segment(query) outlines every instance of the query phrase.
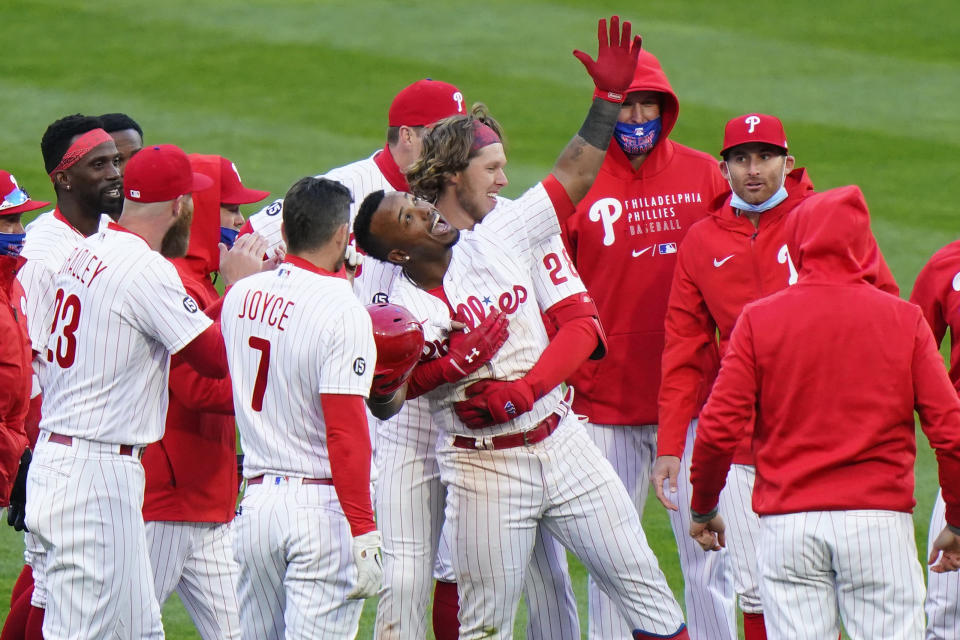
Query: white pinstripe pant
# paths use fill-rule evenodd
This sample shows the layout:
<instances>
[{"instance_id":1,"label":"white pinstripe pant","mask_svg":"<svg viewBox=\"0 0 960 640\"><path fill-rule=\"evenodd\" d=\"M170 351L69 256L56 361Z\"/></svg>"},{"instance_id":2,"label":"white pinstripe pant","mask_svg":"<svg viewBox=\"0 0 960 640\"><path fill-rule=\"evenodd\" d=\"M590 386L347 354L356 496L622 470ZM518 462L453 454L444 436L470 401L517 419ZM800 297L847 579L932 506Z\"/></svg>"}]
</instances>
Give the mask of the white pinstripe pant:
<instances>
[{"instance_id":1,"label":"white pinstripe pant","mask_svg":"<svg viewBox=\"0 0 960 640\"><path fill-rule=\"evenodd\" d=\"M46 551L40 539L32 533L25 531L24 538L25 547L24 556L25 563L31 567L34 586L31 598L31 606L39 608L46 608Z\"/></svg>"},{"instance_id":2,"label":"white pinstripe pant","mask_svg":"<svg viewBox=\"0 0 960 640\"><path fill-rule=\"evenodd\" d=\"M164 638L160 610L155 597L141 511L144 491L144 471L137 457L117 454L118 447L74 438L71 446L47 442L48 432L41 432L27 481L27 526L41 541L46 549L46 608L42 633L49 640L128 638Z\"/></svg>"},{"instance_id":3,"label":"white pinstripe pant","mask_svg":"<svg viewBox=\"0 0 960 640\"><path fill-rule=\"evenodd\" d=\"M756 471L753 465L732 464L728 473L726 485L720 495L719 510L727 526L726 537L727 549L729 553L729 568L733 581L733 587L739 598L740 609L747 613L758 614L764 612L760 596L759 575L757 568L758 546L760 535L760 519L753 510L752 499ZM689 517L689 501L685 510ZM687 538L691 541L688 523Z\"/></svg>"},{"instance_id":4,"label":"white pinstripe pant","mask_svg":"<svg viewBox=\"0 0 960 640\"><path fill-rule=\"evenodd\" d=\"M276 481L278 476L266 475L262 484L248 486L238 515L234 521L234 554L239 565L238 596L243 640L310 640L318 638L352 638L356 636L364 600L347 600L346 596L356 583L356 569L352 559L350 530L333 487L326 485L301 485L298 479Z\"/></svg>"},{"instance_id":5,"label":"white pinstripe pant","mask_svg":"<svg viewBox=\"0 0 960 640\"><path fill-rule=\"evenodd\" d=\"M681 568L684 578L684 591L689 633L692 640L735 640L734 597L727 552L705 553L689 535L690 516L689 511L691 489L689 474L696 424L695 419L688 430L687 442L681 464L676 501L680 507L679 512L668 512L677 545ZM638 513L642 516L648 494L652 464L656 454L656 425L635 426L587 424L588 432L610 461L632 497ZM598 589L591 578L589 582L590 621L589 636L592 640L612 640L629 637L630 629L610 600Z\"/></svg>"},{"instance_id":6,"label":"white pinstripe pant","mask_svg":"<svg viewBox=\"0 0 960 640\"><path fill-rule=\"evenodd\" d=\"M426 612L432 591L432 578L449 582L457 581L452 568L449 527L442 525L446 491L440 481L435 446L424 447L418 444L381 437L376 448L379 473L376 488L377 521L384 538L384 589L378 604L375 637L379 639L422 639L426 633ZM527 640L579 640L580 632L576 604L567 568L566 551L540 527L524 585L524 595L528 609Z\"/></svg>"},{"instance_id":7,"label":"white pinstripe pant","mask_svg":"<svg viewBox=\"0 0 960 640\"><path fill-rule=\"evenodd\" d=\"M441 475L448 492L446 514L454 542L453 564L460 590L460 638L511 638L516 608L539 524L545 526L551 534L580 559L634 628L661 635L674 634L683 623L683 616L648 545L631 499L608 461L590 439L575 415L564 417L554 434L536 445L499 450L462 450L447 443L437 449Z\"/></svg>"},{"instance_id":8,"label":"white pinstripe pant","mask_svg":"<svg viewBox=\"0 0 960 640\"><path fill-rule=\"evenodd\" d=\"M911 513L873 510L805 512L762 517L759 561L760 583L767 633L769 640L823 640L837 637L840 627L839 615L851 640L921 640L923 636L923 608L924 588L922 570L918 561Z\"/></svg>"},{"instance_id":9,"label":"white pinstripe pant","mask_svg":"<svg viewBox=\"0 0 960 640\"><path fill-rule=\"evenodd\" d=\"M161 608L175 589L202 638L206 640L240 640L240 630L236 590L238 570L233 554L230 524L183 522L151 521L146 523L146 536L154 578L154 588Z\"/></svg>"},{"instance_id":10,"label":"white pinstripe pant","mask_svg":"<svg viewBox=\"0 0 960 640\"><path fill-rule=\"evenodd\" d=\"M926 640L954 640L960 636L960 572L936 573L927 570L928 590L925 606L927 618ZM941 492L938 492L931 517L927 546L927 557L936 537L946 527L945 514L945 505Z\"/></svg>"}]
</instances>

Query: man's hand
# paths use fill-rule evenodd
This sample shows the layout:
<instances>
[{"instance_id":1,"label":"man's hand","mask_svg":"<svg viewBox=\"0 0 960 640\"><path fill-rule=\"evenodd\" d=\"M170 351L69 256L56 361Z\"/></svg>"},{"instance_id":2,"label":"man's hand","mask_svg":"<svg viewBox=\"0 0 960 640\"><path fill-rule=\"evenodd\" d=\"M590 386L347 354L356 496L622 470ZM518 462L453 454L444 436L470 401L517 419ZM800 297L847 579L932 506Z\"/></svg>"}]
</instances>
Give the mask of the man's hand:
<instances>
[{"instance_id":1,"label":"man's hand","mask_svg":"<svg viewBox=\"0 0 960 640\"><path fill-rule=\"evenodd\" d=\"M381 551L382 537L380 531L372 531L353 538L352 545L354 561L358 571L358 576L355 588L347 595L347 599L362 599L376 596L381 589L383 576Z\"/></svg>"},{"instance_id":2,"label":"man's hand","mask_svg":"<svg viewBox=\"0 0 960 640\"><path fill-rule=\"evenodd\" d=\"M498 310L489 315L474 329L468 333L461 331L454 331L449 334L448 367L445 368L444 377L447 382L454 382L478 370L493 357L509 336L508 328L509 322L507 315Z\"/></svg>"},{"instance_id":3,"label":"man's hand","mask_svg":"<svg viewBox=\"0 0 960 640\"><path fill-rule=\"evenodd\" d=\"M481 380L473 383L465 389L468 399L454 404L455 412L468 428L477 429L507 422L530 410L536 400L531 386L524 379L511 382L488 380Z\"/></svg>"},{"instance_id":4,"label":"man's hand","mask_svg":"<svg viewBox=\"0 0 960 640\"><path fill-rule=\"evenodd\" d=\"M678 477L681 470L681 462L680 457L664 455L657 457L652 470L651 481L655 489L656 496L663 506L669 510L678 511L679 506L666 496L663 489L664 481L669 481L669 488L671 495L676 495L678 488Z\"/></svg>"},{"instance_id":5,"label":"man's hand","mask_svg":"<svg viewBox=\"0 0 960 640\"><path fill-rule=\"evenodd\" d=\"M273 255L263 261L261 267L261 271L270 271L276 269L284 261L286 254L285 246L281 244L274 251Z\"/></svg>"},{"instance_id":6,"label":"man's hand","mask_svg":"<svg viewBox=\"0 0 960 640\"><path fill-rule=\"evenodd\" d=\"M707 522L703 523L691 522L690 529L690 536L696 540L703 550L708 551L718 551L725 546L725 524L719 513Z\"/></svg>"},{"instance_id":7,"label":"man's hand","mask_svg":"<svg viewBox=\"0 0 960 640\"><path fill-rule=\"evenodd\" d=\"M606 19L600 19L598 23L598 56L595 62L588 53L578 50L573 51L573 55L582 62L595 84L596 88L595 96L616 103L623 103L636 69L642 42L640 35L635 36L631 43L631 22L625 21L621 24L618 16L611 16L608 40Z\"/></svg>"},{"instance_id":8,"label":"man's hand","mask_svg":"<svg viewBox=\"0 0 960 640\"><path fill-rule=\"evenodd\" d=\"M263 265L263 258L269 243L257 233L243 235L238 237L232 248L228 249L223 243L219 243L220 256L219 271L224 280L225 287L231 286L244 277L260 272Z\"/></svg>"},{"instance_id":9,"label":"man's hand","mask_svg":"<svg viewBox=\"0 0 960 640\"><path fill-rule=\"evenodd\" d=\"M28 471L32 457L31 449L25 449L21 457L17 475L12 488L9 500L7 523L18 531L28 531L25 522L26 490L26 484Z\"/></svg>"},{"instance_id":10,"label":"man's hand","mask_svg":"<svg viewBox=\"0 0 960 640\"><path fill-rule=\"evenodd\" d=\"M931 552L928 561L931 571L938 573L942 573L954 571L960 569L960 537L947 527L943 529L934 541L931 547Z\"/></svg>"}]
</instances>

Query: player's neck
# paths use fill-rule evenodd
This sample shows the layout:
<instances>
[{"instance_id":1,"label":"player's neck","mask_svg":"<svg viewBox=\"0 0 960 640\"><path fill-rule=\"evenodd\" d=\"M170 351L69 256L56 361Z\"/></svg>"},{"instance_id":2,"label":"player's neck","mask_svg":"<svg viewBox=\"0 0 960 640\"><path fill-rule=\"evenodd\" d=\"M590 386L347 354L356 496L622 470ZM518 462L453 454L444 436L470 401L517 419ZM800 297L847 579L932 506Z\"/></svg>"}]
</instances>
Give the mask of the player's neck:
<instances>
[{"instance_id":1,"label":"player's neck","mask_svg":"<svg viewBox=\"0 0 960 640\"><path fill-rule=\"evenodd\" d=\"M424 261L409 263L403 265L403 272L406 278L419 288L428 291L436 288L442 286L444 277L452 254L449 250L444 255L442 260L430 261Z\"/></svg>"},{"instance_id":2,"label":"player's neck","mask_svg":"<svg viewBox=\"0 0 960 640\"><path fill-rule=\"evenodd\" d=\"M297 252L289 252L289 255L295 256L319 268L332 273L338 271L342 261L342 250L338 253L335 246L332 248L329 246L311 250L304 250Z\"/></svg>"},{"instance_id":3,"label":"player's neck","mask_svg":"<svg viewBox=\"0 0 960 640\"><path fill-rule=\"evenodd\" d=\"M57 199L57 207L65 219L76 229L85 236L90 236L98 230L100 216L99 212L88 210L76 201L69 197L65 197Z\"/></svg>"}]
</instances>

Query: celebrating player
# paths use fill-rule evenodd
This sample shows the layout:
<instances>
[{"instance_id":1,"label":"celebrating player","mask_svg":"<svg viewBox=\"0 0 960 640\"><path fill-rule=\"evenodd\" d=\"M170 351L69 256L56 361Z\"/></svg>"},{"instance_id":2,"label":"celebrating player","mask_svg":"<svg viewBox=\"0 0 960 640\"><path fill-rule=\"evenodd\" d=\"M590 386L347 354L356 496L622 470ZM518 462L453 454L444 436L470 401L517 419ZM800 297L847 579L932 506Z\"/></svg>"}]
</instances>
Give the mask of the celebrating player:
<instances>
[{"instance_id":1,"label":"celebrating player","mask_svg":"<svg viewBox=\"0 0 960 640\"><path fill-rule=\"evenodd\" d=\"M373 520L369 489L371 452L364 402L370 391L376 356L369 315L353 294L348 282L336 274L342 267L349 235L347 223L351 195L344 186L326 179L304 178L293 185L284 198L282 230L287 251L285 262L275 271L247 277L225 295L223 306L224 333L233 383L234 405L245 455L243 472L248 484L235 525L235 555L241 565L238 588L242 637L246 640L293 638L354 638L365 598L376 594L381 584L380 537Z\"/></svg>"},{"instance_id":2,"label":"celebrating player","mask_svg":"<svg viewBox=\"0 0 960 640\"><path fill-rule=\"evenodd\" d=\"M446 516L452 529L453 563L460 592L460 638L511 637L515 610L538 527L541 523L585 562L633 625L633 637L687 637L681 613L656 564L625 490L601 452L593 445L564 401L558 384L595 348L599 329L594 326L589 348L564 359L550 349L531 280L531 247L560 232L556 213L566 216L587 191L600 165L639 52L639 37L631 45L630 24L611 19L609 46L605 19L599 23L600 54L597 62L577 51L597 85L596 98L580 132L560 155L551 175L510 206L499 207L469 233L459 234L433 206L408 194L373 194L364 201L354 227L358 245L377 258L401 265L412 286L442 297L445 304L463 314L468 326L476 327L502 312L510 315L511 335L484 369L428 393L434 418L447 433L437 451L442 480L448 489ZM484 153L502 155L502 147L495 142Z\"/></svg>"},{"instance_id":3,"label":"celebrating player","mask_svg":"<svg viewBox=\"0 0 960 640\"><path fill-rule=\"evenodd\" d=\"M937 452L948 524L933 547L944 552L936 570L955 570L960 564L960 406L919 308L875 287L880 277L880 253L870 230L867 206L858 187L844 187L808 197L787 219L785 235L798 271L798 284L746 306L733 330L717 381L700 419L692 461L691 535L707 550L725 545L725 526L717 511L718 498L734 454L754 421L751 445L756 457L756 480L752 503L761 523L758 564L761 598L770 638L828 638L839 632L838 612L851 638L921 638L923 630L923 580L913 536L913 468L915 452L914 409L919 413L921 425ZM864 557L863 540L871 540L871 553Z\"/></svg>"},{"instance_id":4,"label":"celebrating player","mask_svg":"<svg viewBox=\"0 0 960 640\"><path fill-rule=\"evenodd\" d=\"M936 343L940 345L949 327L951 350L949 376L955 388L960 390L960 302L960 240L947 245L935 253L921 271L916 280L909 300L922 308L925 317L932 330ZM926 640L946 640L955 637L960 619L960 573L944 573L930 568L927 577L927 594L925 606L927 617ZM928 553L932 553L938 535L946 525L945 515L946 507L942 495L938 493L932 513L928 537Z\"/></svg>"},{"instance_id":5,"label":"celebrating player","mask_svg":"<svg viewBox=\"0 0 960 640\"><path fill-rule=\"evenodd\" d=\"M575 263L599 309L601 321L611 343L608 357L583 365L570 382L577 390L573 409L591 418L586 430L610 460L633 499L637 512L642 514L648 491L651 464L655 455L660 353L663 347L663 321L677 247L691 225L705 215L713 198L727 190L712 157L668 139L678 118L679 101L657 59L645 50L640 57L619 115L613 139L595 183L568 222L564 231ZM688 537L686 527L674 528L684 577L690 634L694 639L731 640L735 637L732 613L732 597L725 571L725 557L704 555ZM623 638L629 633L628 626L591 578L589 584L589 638ZM624 282L630 282L630 295L624 295Z\"/></svg>"},{"instance_id":6,"label":"celebrating player","mask_svg":"<svg viewBox=\"0 0 960 640\"><path fill-rule=\"evenodd\" d=\"M47 607L42 631L47 638L107 638L121 629L132 637L163 637L145 540L142 513L144 477L139 458L145 445L162 437L168 394L166 386L170 353L179 353L200 372L216 377L226 375L226 358L219 330L185 291L174 267L158 253L162 248L169 256L187 245L191 212L190 192L210 185L210 179L192 172L186 155L172 144L145 148L127 164L124 187L125 203L120 220L77 244L57 273L50 336L41 354L49 365L40 434L27 484L26 524L45 546ZM103 161L115 164L116 147L105 131L95 130L89 145L109 144L113 151Z\"/></svg>"},{"instance_id":7,"label":"celebrating player","mask_svg":"<svg viewBox=\"0 0 960 640\"><path fill-rule=\"evenodd\" d=\"M230 379L205 378L179 358L173 357L170 374L170 398L163 439L147 447L143 459L146 481L143 511L156 595L161 606L175 589L204 640L241 637L236 595L237 566L233 556L230 524L234 514L238 489L232 389ZM232 162L222 156L190 154L191 169L212 179L212 186L193 193L194 212L187 255L171 259L186 290L203 309L220 300L210 275L220 269L220 242L223 238L223 219L238 227L232 218L239 215L239 204L263 200L269 193L244 187ZM241 273L225 273L227 283L260 269L267 242L252 234L239 242L233 254L242 253L252 260Z\"/></svg>"}]
</instances>

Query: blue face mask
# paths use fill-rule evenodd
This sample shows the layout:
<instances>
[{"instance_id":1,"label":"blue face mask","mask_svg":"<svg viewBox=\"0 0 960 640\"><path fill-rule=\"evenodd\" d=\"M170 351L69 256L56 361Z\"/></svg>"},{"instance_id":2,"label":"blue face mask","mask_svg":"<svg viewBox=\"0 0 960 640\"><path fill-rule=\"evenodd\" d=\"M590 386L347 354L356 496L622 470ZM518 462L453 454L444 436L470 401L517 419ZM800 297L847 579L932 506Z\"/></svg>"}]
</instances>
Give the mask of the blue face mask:
<instances>
[{"instance_id":1,"label":"blue face mask","mask_svg":"<svg viewBox=\"0 0 960 640\"><path fill-rule=\"evenodd\" d=\"M614 137L621 148L627 155L642 155L650 152L658 142L661 132L662 122L660 117L638 125L618 122L614 131Z\"/></svg>"},{"instance_id":2,"label":"blue face mask","mask_svg":"<svg viewBox=\"0 0 960 640\"><path fill-rule=\"evenodd\" d=\"M758 213L762 213L775 207L786 199L788 194L784 184L786 169L785 165L780 187L772 196L762 203L754 205L746 202L734 192L732 192L731 203L732 207L741 211L745 211ZM733 186L731 182L731 192Z\"/></svg>"},{"instance_id":3,"label":"blue face mask","mask_svg":"<svg viewBox=\"0 0 960 640\"><path fill-rule=\"evenodd\" d=\"M15 234L5 233L0 233L0 256L10 256L14 257L19 256L23 248L26 234L24 233Z\"/></svg>"},{"instance_id":4,"label":"blue face mask","mask_svg":"<svg viewBox=\"0 0 960 640\"><path fill-rule=\"evenodd\" d=\"M226 245L229 250L232 247L238 236L239 230L233 228L221 227L220 242Z\"/></svg>"}]
</instances>

